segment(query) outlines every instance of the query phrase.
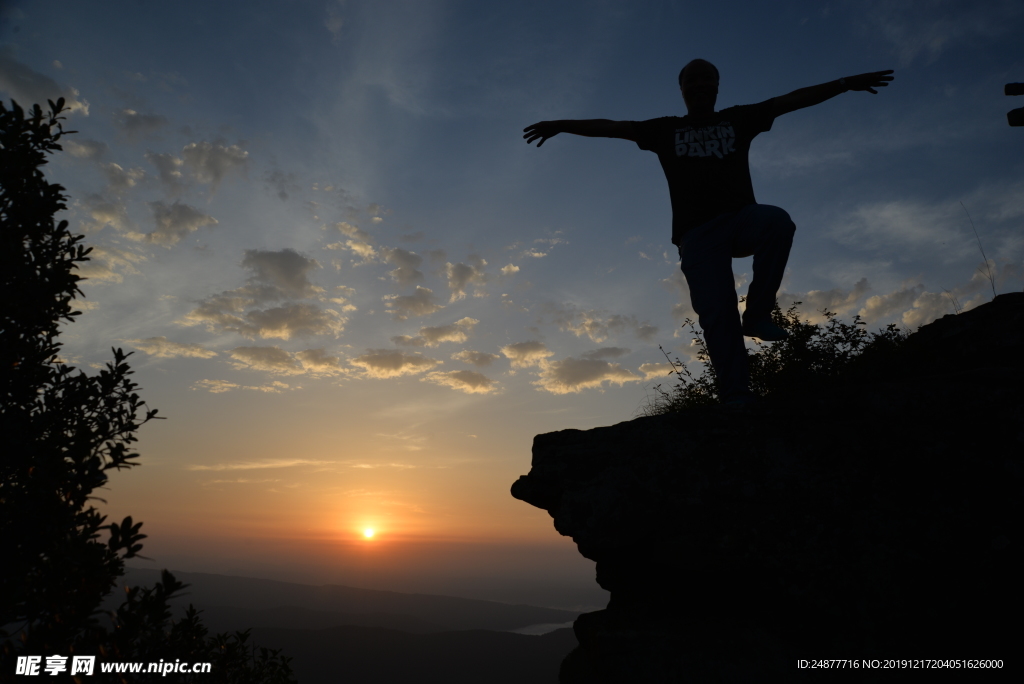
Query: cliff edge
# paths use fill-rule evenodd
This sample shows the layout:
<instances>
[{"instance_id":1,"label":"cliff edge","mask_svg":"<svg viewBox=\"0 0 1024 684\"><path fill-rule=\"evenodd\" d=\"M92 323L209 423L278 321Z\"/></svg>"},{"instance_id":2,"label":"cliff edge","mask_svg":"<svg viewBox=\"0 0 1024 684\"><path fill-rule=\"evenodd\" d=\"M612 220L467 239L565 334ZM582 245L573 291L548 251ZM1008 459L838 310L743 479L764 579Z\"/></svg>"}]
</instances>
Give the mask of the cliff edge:
<instances>
[{"instance_id":1,"label":"cliff edge","mask_svg":"<svg viewBox=\"0 0 1024 684\"><path fill-rule=\"evenodd\" d=\"M947 316L921 328L887 358L862 359L853 372L802 396L771 399L749 408L706 407L587 430L566 430L535 437L531 471L512 486L512 496L549 512L559 533L572 538L583 556L596 561L596 581L612 594L607 609L579 616L574 627L580 646L562 662L561 682L798 681L820 674L798 667L798 660L857 659L859 668L843 670L853 682L888 675L861 662L891 659L1008 660L1016 650L1011 624L1021 614L1021 539L1024 467L1024 293L1010 293L965 313Z\"/></svg>"}]
</instances>

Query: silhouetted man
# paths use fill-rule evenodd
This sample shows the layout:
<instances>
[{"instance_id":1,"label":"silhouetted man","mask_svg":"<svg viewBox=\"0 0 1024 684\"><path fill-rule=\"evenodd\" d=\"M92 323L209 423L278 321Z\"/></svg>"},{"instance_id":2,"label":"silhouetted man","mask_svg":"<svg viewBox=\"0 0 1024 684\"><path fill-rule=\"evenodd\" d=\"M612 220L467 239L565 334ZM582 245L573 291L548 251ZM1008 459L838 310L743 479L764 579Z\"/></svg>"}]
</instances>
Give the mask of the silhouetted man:
<instances>
[{"instance_id":1,"label":"silhouetted man","mask_svg":"<svg viewBox=\"0 0 1024 684\"><path fill-rule=\"evenodd\" d=\"M682 269L690 291L692 307L697 314L725 404L742 405L756 400L749 388L749 371L743 335L770 341L782 340L789 334L772 322L771 317L796 228L786 211L777 207L755 203L748 163L749 144L758 133L770 130L776 116L820 103L848 90L871 92L893 80L892 70L862 74L802 89L754 105L736 106L715 112L720 77L715 65L697 58L686 65L679 74L679 86L689 114L684 117L665 117L644 121L568 120L539 122L524 129L527 144L537 140L539 145L558 133L627 139L657 154L668 181L673 211L672 242L678 246ZM739 314L731 260L753 255L753 273L742 321Z\"/></svg>"}]
</instances>

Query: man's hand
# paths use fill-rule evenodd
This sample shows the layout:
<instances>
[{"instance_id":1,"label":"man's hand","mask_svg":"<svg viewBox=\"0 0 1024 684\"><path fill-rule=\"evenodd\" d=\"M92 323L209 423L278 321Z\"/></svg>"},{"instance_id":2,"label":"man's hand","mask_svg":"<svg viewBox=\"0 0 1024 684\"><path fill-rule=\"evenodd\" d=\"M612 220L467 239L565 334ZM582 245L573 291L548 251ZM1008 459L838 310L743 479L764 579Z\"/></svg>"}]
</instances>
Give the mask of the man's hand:
<instances>
[{"instance_id":1,"label":"man's hand","mask_svg":"<svg viewBox=\"0 0 1024 684\"><path fill-rule=\"evenodd\" d=\"M890 81L894 80L894 76L888 75L894 73L893 69L867 73L845 78L846 85L849 90L860 91L867 91L873 94L878 94L874 88L881 87L886 87Z\"/></svg>"},{"instance_id":2,"label":"man's hand","mask_svg":"<svg viewBox=\"0 0 1024 684\"><path fill-rule=\"evenodd\" d=\"M537 145L538 149L547 139L556 135L564 130L558 121L543 121L531 125L523 129L525 133L523 137L529 145L535 140L539 139Z\"/></svg>"}]
</instances>

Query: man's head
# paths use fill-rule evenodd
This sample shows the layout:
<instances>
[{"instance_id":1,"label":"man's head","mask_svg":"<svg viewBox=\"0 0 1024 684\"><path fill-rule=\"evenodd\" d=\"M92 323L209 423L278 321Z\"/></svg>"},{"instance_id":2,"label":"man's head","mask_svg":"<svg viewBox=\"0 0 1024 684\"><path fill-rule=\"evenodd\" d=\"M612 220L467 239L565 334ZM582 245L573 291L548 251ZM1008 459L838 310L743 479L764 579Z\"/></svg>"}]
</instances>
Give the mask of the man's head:
<instances>
[{"instance_id":1,"label":"man's head","mask_svg":"<svg viewBox=\"0 0 1024 684\"><path fill-rule=\"evenodd\" d=\"M684 66L679 75L679 84L683 99L690 114L697 115L713 113L717 98L719 82L719 73L716 67L708 61L701 59L694 59Z\"/></svg>"}]
</instances>

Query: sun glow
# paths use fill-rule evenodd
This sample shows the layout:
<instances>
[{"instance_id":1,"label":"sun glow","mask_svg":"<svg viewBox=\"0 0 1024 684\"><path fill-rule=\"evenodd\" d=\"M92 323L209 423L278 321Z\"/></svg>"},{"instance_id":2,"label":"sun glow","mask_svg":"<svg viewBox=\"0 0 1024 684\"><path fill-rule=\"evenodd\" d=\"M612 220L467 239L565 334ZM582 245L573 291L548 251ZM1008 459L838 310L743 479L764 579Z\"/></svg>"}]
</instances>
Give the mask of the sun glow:
<instances>
[{"instance_id":1,"label":"sun glow","mask_svg":"<svg viewBox=\"0 0 1024 684\"><path fill-rule=\"evenodd\" d=\"M363 536L368 539L373 538L375 534L375 530L371 528L367 528L363 530Z\"/></svg>"}]
</instances>

